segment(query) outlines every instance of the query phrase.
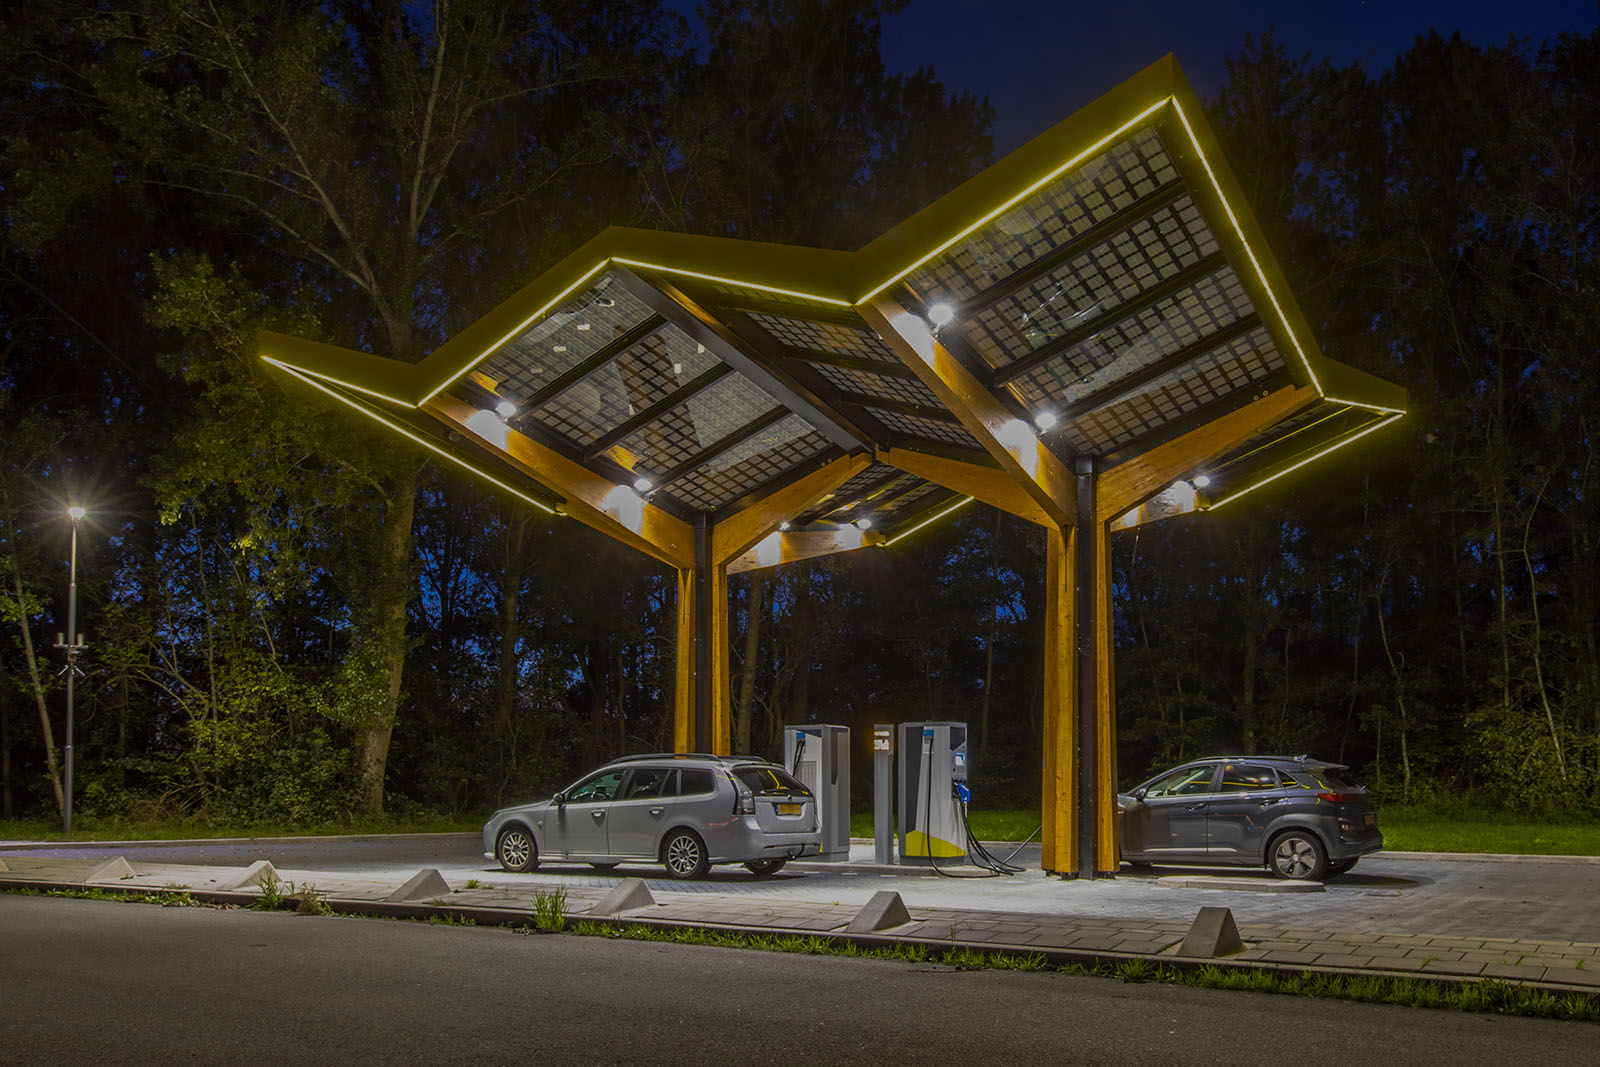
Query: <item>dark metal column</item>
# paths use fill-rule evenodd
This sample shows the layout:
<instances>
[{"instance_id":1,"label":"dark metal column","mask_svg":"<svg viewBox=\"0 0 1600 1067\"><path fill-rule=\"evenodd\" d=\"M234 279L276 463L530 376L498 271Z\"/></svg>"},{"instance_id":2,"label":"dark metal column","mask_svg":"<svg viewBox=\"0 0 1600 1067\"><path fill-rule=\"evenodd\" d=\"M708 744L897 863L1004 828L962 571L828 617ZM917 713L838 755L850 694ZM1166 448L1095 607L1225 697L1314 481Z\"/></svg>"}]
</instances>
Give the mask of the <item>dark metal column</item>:
<instances>
[{"instance_id":1,"label":"dark metal column","mask_svg":"<svg viewBox=\"0 0 1600 1067\"><path fill-rule=\"evenodd\" d=\"M689 750L695 752L712 752L712 673L710 636L713 609L710 552L711 531L705 515L701 514L696 522L694 536L694 575L693 579L695 632L694 647L694 736L690 739Z\"/></svg>"},{"instance_id":2,"label":"dark metal column","mask_svg":"<svg viewBox=\"0 0 1600 1067\"><path fill-rule=\"evenodd\" d=\"M1079 457L1075 464L1077 507L1074 542L1075 546L1076 609L1074 615L1077 686L1075 703L1077 739L1076 779L1074 786L1077 802L1077 846L1076 871L1079 878L1094 878L1096 870L1096 834L1097 796L1095 787L1097 659L1095 615L1095 592L1099 566L1096 535L1096 473L1094 457Z\"/></svg>"}]
</instances>

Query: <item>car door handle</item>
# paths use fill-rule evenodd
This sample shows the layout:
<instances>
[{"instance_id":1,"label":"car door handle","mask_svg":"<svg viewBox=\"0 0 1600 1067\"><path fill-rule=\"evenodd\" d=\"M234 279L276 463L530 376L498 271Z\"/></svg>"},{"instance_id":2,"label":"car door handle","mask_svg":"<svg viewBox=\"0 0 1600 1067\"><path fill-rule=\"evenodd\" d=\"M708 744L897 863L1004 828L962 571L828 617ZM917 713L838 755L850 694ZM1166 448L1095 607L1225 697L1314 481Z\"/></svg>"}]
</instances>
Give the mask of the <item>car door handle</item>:
<instances>
[{"instance_id":1,"label":"car door handle","mask_svg":"<svg viewBox=\"0 0 1600 1067\"><path fill-rule=\"evenodd\" d=\"M590 812L594 819L598 822L604 818L605 814L604 810L597 810Z\"/></svg>"},{"instance_id":2,"label":"car door handle","mask_svg":"<svg viewBox=\"0 0 1600 1067\"><path fill-rule=\"evenodd\" d=\"M1203 802L1201 803L1193 804L1184 806L1186 811L1195 811L1204 810L1208 804Z\"/></svg>"},{"instance_id":3,"label":"car door handle","mask_svg":"<svg viewBox=\"0 0 1600 1067\"><path fill-rule=\"evenodd\" d=\"M662 815L664 811L664 807L657 806L649 809L649 814L658 817Z\"/></svg>"}]
</instances>

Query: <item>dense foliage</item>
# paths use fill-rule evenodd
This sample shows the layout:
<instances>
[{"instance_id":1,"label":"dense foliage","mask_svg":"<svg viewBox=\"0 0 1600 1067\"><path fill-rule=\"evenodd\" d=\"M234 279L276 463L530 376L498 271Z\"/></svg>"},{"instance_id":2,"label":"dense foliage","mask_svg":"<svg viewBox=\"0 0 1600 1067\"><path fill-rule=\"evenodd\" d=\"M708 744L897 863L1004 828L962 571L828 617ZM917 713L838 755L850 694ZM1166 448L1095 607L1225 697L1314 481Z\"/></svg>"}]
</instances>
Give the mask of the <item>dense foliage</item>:
<instances>
[{"instance_id":1,"label":"dense foliage","mask_svg":"<svg viewBox=\"0 0 1600 1067\"><path fill-rule=\"evenodd\" d=\"M46 0L5 14L0 274L0 816L57 809L62 695L52 635L65 627L67 501L81 501L79 626L91 644L76 695L79 812L312 822L383 808L471 811L545 787L602 758L670 742L674 578L575 523L536 517L265 374L253 350L261 326L415 359L610 222L854 248L988 161L988 105L944 90L934 73L885 74L877 29L895 0L708 0L694 26L652 0L315 4L139 0L110 9ZM1335 460L1208 515L1159 523L1115 536L1121 776L1214 749L1308 751L1352 761L1386 789L1416 797L1468 789L1524 810L1600 804L1600 668L1593 631L1600 524L1594 500L1597 212L1600 184L1590 118L1600 101L1600 38L1496 48L1425 38L1380 76L1287 57L1268 40L1246 43L1211 109L1234 164L1329 354L1408 386L1415 413ZM1037 796L1043 538L1039 531L975 506L893 548L745 575L734 581L736 748L775 754L784 722L967 719L986 796L1027 803Z\"/></svg>"}]
</instances>

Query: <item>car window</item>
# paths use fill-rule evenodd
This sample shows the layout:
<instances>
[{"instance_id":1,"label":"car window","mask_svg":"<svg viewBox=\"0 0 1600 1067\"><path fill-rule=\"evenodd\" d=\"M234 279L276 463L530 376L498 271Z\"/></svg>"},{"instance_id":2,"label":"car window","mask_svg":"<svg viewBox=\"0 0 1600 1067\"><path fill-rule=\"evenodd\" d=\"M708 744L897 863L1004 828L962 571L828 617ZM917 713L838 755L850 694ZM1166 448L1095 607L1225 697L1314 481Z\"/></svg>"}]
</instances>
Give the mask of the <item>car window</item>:
<instances>
[{"instance_id":1,"label":"car window","mask_svg":"<svg viewBox=\"0 0 1600 1067\"><path fill-rule=\"evenodd\" d=\"M1225 793L1256 792L1278 788L1278 780L1275 770L1268 766L1244 764L1224 764L1220 791Z\"/></svg>"},{"instance_id":2,"label":"car window","mask_svg":"<svg viewBox=\"0 0 1600 1067\"><path fill-rule=\"evenodd\" d=\"M570 790L566 798L568 802L599 802L613 799L624 775L625 770L608 770L597 774L584 781Z\"/></svg>"},{"instance_id":3,"label":"car window","mask_svg":"<svg viewBox=\"0 0 1600 1067\"><path fill-rule=\"evenodd\" d=\"M715 792L715 780L712 770L700 768L679 768L679 794L686 796Z\"/></svg>"},{"instance_id":4,"label":"car window","mask_svg":"<svg viewBox=\"0 0 1600 1067\"><path fill-rule=\"evenodd\" d=\"M1319 767L1306 769L1298 773L1297 777L1302 779L1308 787L1333 792L1361 789L1360 785L1349 775L1347 768L1337 767Z\"/></svg>"},{"instance_id":5,"label":"car window","mask_svg":"<svg viewBox=\"0 0 1600 1067\"><path fill-rule=\"evenodd\" d=\"M1178 796L1209 792L1214 768L1210 764L1196 767L1180 768L1152 782L1146 789L1146 797Z\"/></svg>"},{"instance_id":6,"label":"car window","mask_svg":"<svg viewBox=\"0 0 1600 1067\"><path fill-rule=\"evenodd\" d=\"M778 767L758 764L735 767L733 774L756 795L785 794L810 795L809 790L799 781Z\"/></svg>"},{"instance_id":7,"label":"car window","mask_svg":"<svg viewBox=\"0 0 1600 1067\"><path fill-rule=\"evenodd\" d=\"M665 788L675 771L670 768L644 767L634 768L629 779L623 799L650 799L659 798L665 795Z\"/></svg>"}]
</instances>

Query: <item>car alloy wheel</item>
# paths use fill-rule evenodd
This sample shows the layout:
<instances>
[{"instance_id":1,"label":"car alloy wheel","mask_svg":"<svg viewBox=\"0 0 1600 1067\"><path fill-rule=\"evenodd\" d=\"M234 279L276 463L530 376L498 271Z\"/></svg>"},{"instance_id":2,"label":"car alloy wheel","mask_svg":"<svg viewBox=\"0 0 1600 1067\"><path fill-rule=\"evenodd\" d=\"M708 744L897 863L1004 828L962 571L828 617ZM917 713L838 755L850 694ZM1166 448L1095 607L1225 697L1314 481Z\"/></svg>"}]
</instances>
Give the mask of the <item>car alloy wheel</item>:
<instances>
[{"instance_id":1,"label":"car alloy wheel","mask_svg":"<svg viewBox=\"0 0 1600 1067\"><path fill-rule=\"evenodd\" d=\"M696 835L688 831L681 831L671 836L663 847L664 862L669 875L676 879L696 879L702 877L709 867L702 842Z\"/></svg>"},{"instance_id":2,"label":"car alloy wheel","mask_svg":"<svg viewBox=\"0 0 1600 1067\"><path fill-rule=\"evenodd\" d=\"M496 854L503 868L513 872L524 872L537 867L537 850L530 833L521 826L511 826L503 830L497 839Z\"/></svg>"},{"instance_id":3,"label":"car alloy wheel","mask_svg":"<svg viewBox=\"0 0 1600 1067\"><path fill-rule=\"evenodd\" d=\"M1290 831L1278 837L1272 845L1270 866L1274 874L1282 878L1296 880L1320 880L1327 872L1327 862L1324 850L1316 838L1306 833Z\"/></svg>"}]
</instances>

